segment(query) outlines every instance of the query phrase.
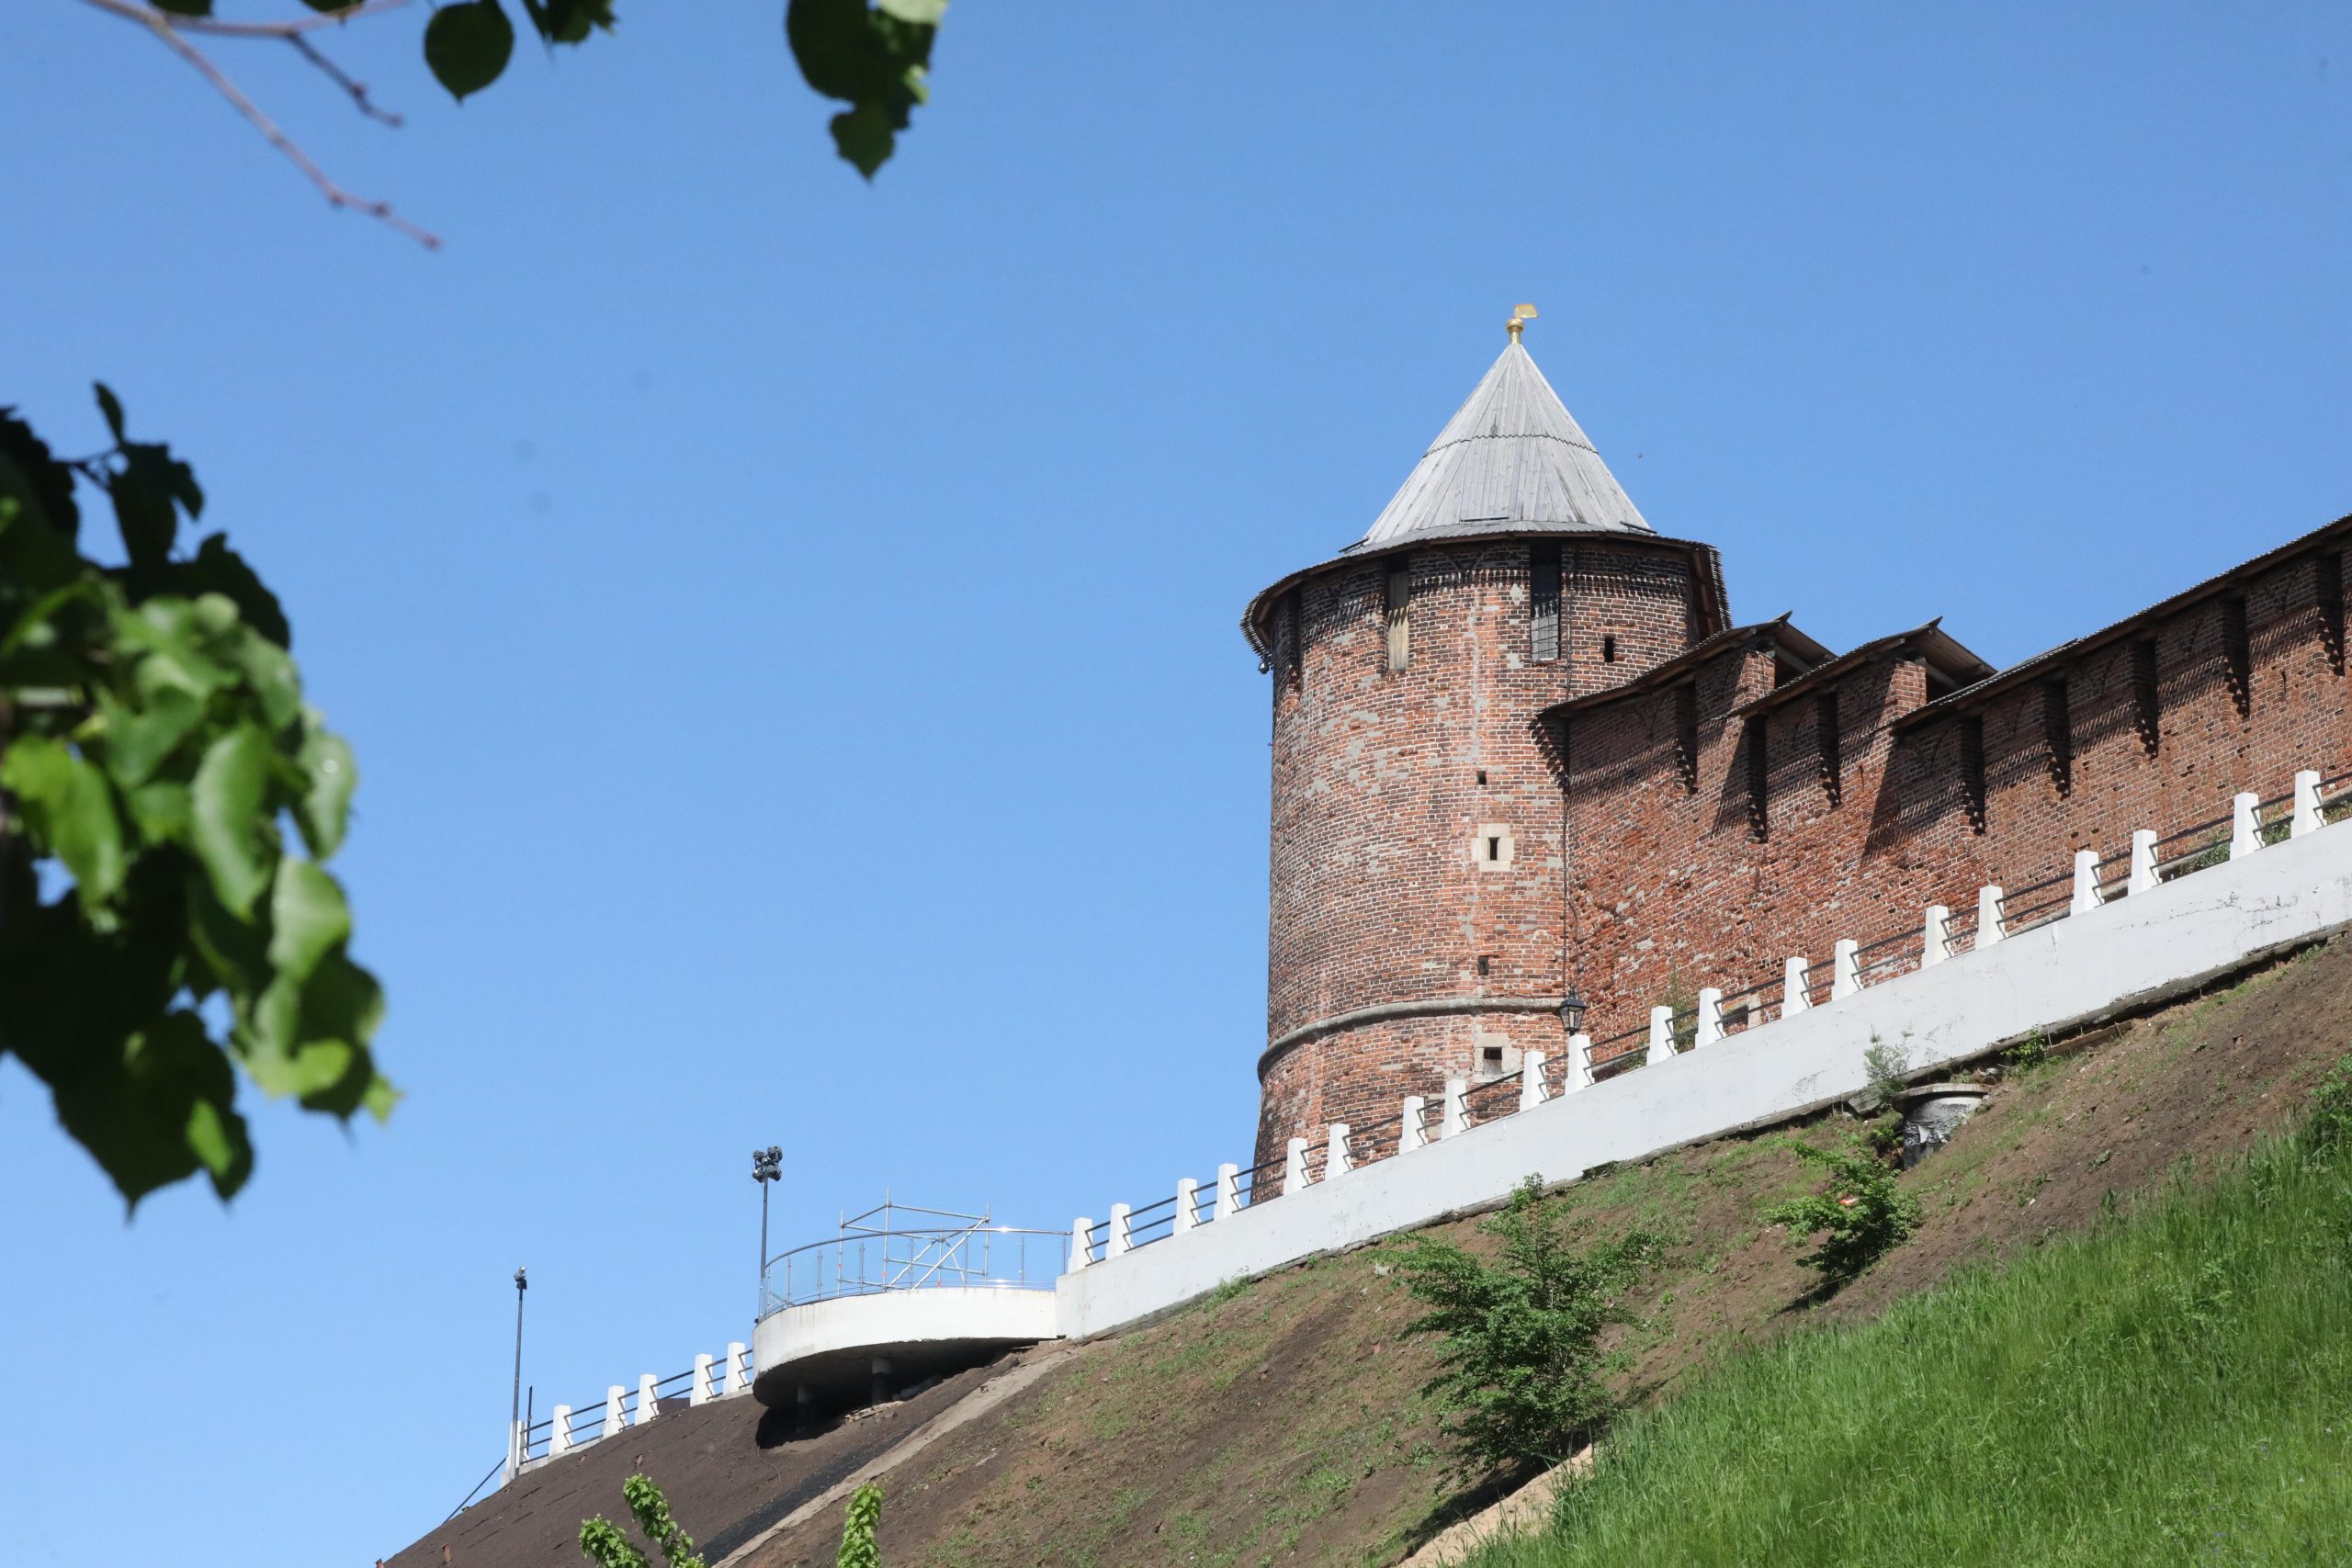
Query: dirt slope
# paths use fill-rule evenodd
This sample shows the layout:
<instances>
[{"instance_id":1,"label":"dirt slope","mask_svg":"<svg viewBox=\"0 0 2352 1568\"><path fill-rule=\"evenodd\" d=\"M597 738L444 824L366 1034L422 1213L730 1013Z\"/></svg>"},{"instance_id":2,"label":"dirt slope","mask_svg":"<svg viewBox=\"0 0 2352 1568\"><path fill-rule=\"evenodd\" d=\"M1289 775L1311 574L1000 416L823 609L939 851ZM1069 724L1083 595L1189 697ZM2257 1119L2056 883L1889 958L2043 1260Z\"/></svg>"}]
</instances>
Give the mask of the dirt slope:
<instances>
[{"instance_id":1,"label":"dirt slope","mask_svg":"<svg viewBox=\"0 0 2352 1568\"><path fill-rule=\"evenodd\" d=\"M1035 1384L939 1441L890 1474L880 1542L892 1568L1029 1568L1033 1565L1391 1563L1488 1497L1466 1492L1448 1474L1434 1412L1418 1392L1430 1367L1421 1346L1396 1338L1409 1313L1384 1246L1291 1269L1134 1333L1083 1346ZM1560 1200L1597 1235L1644 1224L1671 1238L1667 1259L1635 1304L1641 1320L1623 1334L1628 1392L1651 1398L1725 1347L1799 1327L1818 1314L1865 1314L1954 1269L2086 1224L2188 1163L2211 1165L2294 1113L2311 1079L2343 1054L2352 1032L2352 942L2339 940L2211 995L2062 1043L2047 1066L2005 1072L1978 1114L1941 1155L1903 1179L1928 1205L1922 1231L1838 1298L1819 1303L1784 1236L1757 1224L1761 1205L1806 1186L1797 1163L1768 1138L1726 1139L1587 1179ZM842 1431L745 1456L752 1423L739 1403L734 1433L717 1431L646 1460L696 1537L731 1551L849 1469ZM554 1465L473 1512L530 1506L530 1514L459 1537L453 1563L569 1562L548 1546L561 1517L615 1506L634 1436L570 1462L598 1476L554 1493ZM831 1563L840 1528L831 1510L758 1543L734 1568ZM982 1379L969 1374L890 1418L896 1438ZM396 1568L437 1562L438 1533L393 1562ZM518 1530L536 1542L528 1552L504 1550ZM684 1423L646 1436L685 1438Z\"/></svg>"}]
</instances>

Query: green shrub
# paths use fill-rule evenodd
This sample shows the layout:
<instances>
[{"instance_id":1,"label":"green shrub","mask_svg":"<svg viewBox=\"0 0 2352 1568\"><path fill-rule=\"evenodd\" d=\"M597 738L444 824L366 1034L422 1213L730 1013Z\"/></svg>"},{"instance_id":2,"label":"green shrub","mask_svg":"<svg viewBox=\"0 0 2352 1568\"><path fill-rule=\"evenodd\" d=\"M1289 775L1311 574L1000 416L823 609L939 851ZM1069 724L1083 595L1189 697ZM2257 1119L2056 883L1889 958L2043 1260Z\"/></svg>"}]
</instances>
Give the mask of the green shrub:
<instances>
[{"instance_id":1,"label":"green shrub","mask_svg":"<svg viewBox=\"0 0 2352 1568\"><path fill-rule=\"evenodd\" d=\"M2312 1094L2310 1109L2299 1134L2305 1151L2315 1156L2330 1156L2352 1146L2352 1057L2346 1057L2324 1077Z\"/></svg>"},{"instance_id":2,"label":"green shrub","mask_svg":"<svg viewBox=\"0 0 2352 1568\"><path fill-rule=\"evenodd\" d=\"M1512 1194L1506 1207L1478 1227L1500 1244L1491 1263L1448 1240L1416 1235L1401 1247L1400 1281L1426 1309L1404 1332L1440 1337L1440 1371L1426 1388L1443 1402L1459 1466L1465 1473L1556 1464L1582 1447L1615 1405L1601 1378L1611 1363L1597 1346L1602 1330L1625 1319L1621 1297L1659 1249L1657 1237L1639 1230L1615 1241L1580 1247L1566 1232L1559 1206L1544 1201L1540 1178L1531 1176Z\"/></svg>"},{"instance_id":3,"label":"green shrub","mask_svg":"<svg viewBox=\"0 0 2352 1568\"><path fill-rule=\"evenodd\" d=\"M1865 1067L1871 1094L1883 1110L1895 1110L1905 1085L1910 1055L1905 1047L1882 1042L1873 1034L1872 1043L1864 1054Z\"/></svg>"},{"instance_id":4,"label":"green shrub","mask_svg":"<svg viewBox=\"0 0 2352 1568\"><path fill-rule=\"evenodd\" d=\"M1915 1231L1922 1216L1920 1201L1897 1189L1894 1172L1859 1137L1849 1137L1842 1149L1825 1149L1792 1136L1776 1140L1807 1165L1818 1167L1827 1174L1828 1185L1823 1192L1770 1205L1761 1213L1764 1224L1787 1225L1793 1241L1822 1235L1820 1245L1798 1261L1819 1271L1827 1285L1840 1285L1856 1277L1874 1260Z\"/></svg>"},{"instance_id":5,"label":"green shrub","mask_svg":"<svg viewBox=\"0 0 2352 1568\"><path fill-rule=\"evenodd\" d=\"M884 1495L881 1487L870 1483L859 1486L846 1506L843 1535L837 1557L837 1568L880 1568L876 1535Z\"/></svg>"},{"instance_id":6,"label":"green shrub","mask_svg":"<svg viewBox=\"0 0 2352 1568\"><path fill-rule=\"evenodd\" d=\"M2038 1029L2002 1054L2006 1066L2021 1073L2030 1071L2046 1065L2051 1058L2050 1043L2045 1034Z\"/></svg>"},{"instance_id":7,"label":"green shrub","mask_svg":"<svg viewBox=\"0 0 2352 1568\"><path fill-rule=\"evenodd\" d=\"M707 1568L703 1558L693 1553L694 1542L673 1520L662 1491L644 1474L635 1474L623 1483L624 1498L642 1534L660 1550L669 1568ZM581 1550L597 1568L647 1568L648 1558L609 1521L598 1515L583 1522L578 1538Z\"/></svg>"}]
</instances>

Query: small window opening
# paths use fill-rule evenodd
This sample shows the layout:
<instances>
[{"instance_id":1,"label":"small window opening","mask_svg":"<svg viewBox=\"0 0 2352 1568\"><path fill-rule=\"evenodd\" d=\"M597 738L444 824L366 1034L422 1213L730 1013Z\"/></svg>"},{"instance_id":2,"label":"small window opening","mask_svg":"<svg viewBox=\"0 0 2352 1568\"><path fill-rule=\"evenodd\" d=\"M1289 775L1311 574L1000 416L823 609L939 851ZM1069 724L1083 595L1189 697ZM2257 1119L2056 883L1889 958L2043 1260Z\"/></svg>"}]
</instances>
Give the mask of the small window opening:
<instances>
[{"instance_id":1,"label":"small window opening","mask_svg":"<svg viewBox=\"0 0 2352 1568\"><path fill-rule=\"evenodd\" d=\"M1958 719L1960 762L1964 807L1973 834L1982 835L1986 832L1987 813L1983 722L1981 716L1966 715Z\"/></svg>"},{"instance_id":2,"label":"small window opening","mask_svg":"<svg viewBox=\"0 0 2352 1568\"><path fill-rule=\"evenodd\" d=\"M2146 637L2133 640L2130 649L2131 681L2134 709L2134 725L2146 755L2152 759L2158 755L2161 738L2161 713L2155 638Z\"/></svg>"},{"instance_id":3,"label":"small window opening","mask_svg":"<svg viewBox=\"0 0 2352 1568\"><path fill-rule=\"evenodd\" d=\"M1477 771L1476 776L1477 784L1484 786L1488 782L1487 770L1482 769Z\"/></svg>"},{"instance_id":4,"label":"small window opening","mask_svg":"<svg viewBox=\"0 0 2352 1568\"><path fill-rule=\"evenodd\" d=\"M1561 592L1561 552L1558 543L1537 543L1531 547L1530 626L1532 659L1536 661L1557 660L1560 653Z\"/></svg>"},{"instance_id":5,"label":"small window opening","mask_svg":"<svg viewBox=\"0 0 2352 1568\"><path fill-rule=\"evenodd\" d=\"M2246 600L2242 596L2232 596L2220 601L2220 615L2225 679L2235 707L2241 719L2250 716L2251 698L2250 643Z\"/></svg>"},{"instance_id":6,"label":"small window opening","mask_svg":"<svg viewBox=\"0 0 2352 1568\"><path fill-rule=\"evenodd\" d=\"M1486 839L1487 858L1489 862L1498 862L1500 857L1500 838L1497 836L1490 836Z\"/></svg>"},{"instance_id":7,"label":"small window opening","mask_svg":"<svg viewBox=\"0 0 2352 1568\"><path fill-rule=\"evenodd\" d=\"M1385 580L1385 668L1391 673L1408 669L1410 654L1410 630L1408 614L1410 589L1409 565L1407 558L1399 556L1389 560Z\"/></svg>"},{"instance_id":8,"label":"small window opening","mask_svg":"<svg viewBox=\"0 0 2352 1568\"><path fill-rule=\"evenodd\" d=\"M1612 633L1602 637L1602 659L1605 663L1614 663L1617 659L1617 648L1616 639Z\"/></svg>"},{"instance_id":9,"label":"small window opening","mask_svg":"<svg viewBox=\"0 0 2352 1568\"><path fill-rule=\"evenodd\" d=\"M1697 794L1699 779L1697 694L1695 683L1686 683L1676 688L1674 693L1677 762L1685 794Z\"/></svg>"},{"instance_id":10,"label":"small window opening","mask_svg":"<svg viewBox=\"0 0 2352 1568\"><path fill-rule=\"evenodd\" d=\"M1490 975L1490 958L1487 955L1480 955L1477 960L1476 964L1477 974L1483 977Z\"/></svg>"},{"instance_id":11,"label":"small window opening","mask_svg":"<svg viewBox=\"0 0 2352 1568\"><path fill-rule=\"evenodd\" d=\"M1769 793L1770 776L1767 725L1762 716L1748 721L1746 727L1747 739L1747 810L1751 836L1758 842L1766 840L1769 831Z\"/></svg>"},{"instance_id":12,"label":"small window opening","mask_svg":"<svg viewBox=\"0 0 2352 1568\"><path fill-rule=\"evenodd\" d=\"M2047 770L2060 798L2072 795L2074 750L2067 683L2064 679L2053 679L2041 683L2042 720Z\"/></svg>"},{"instance_id":13,"label":"small window opening","mask_svg":"<svg viewBox=\"0 0 2352 1568\"><path fill-rule=\"evenodd\" d=\"M1498 1067L1503 1059L1502 1047L1490 1045L1482 1048L1482 1059L1490 1066Z\"/></svg>"},{"instance_id":14,"label":"small window opening","mask_svg":"<svg viewBox=\"0 0 2352 1568\"><path fill-rule=\"evenodd\" d=\"M1842 804L1842 740L1839 721L1838 692L1834 690L1821 694L1815 700L1815 724L1820 780L1827 805L1834 809Z\"/></svg>"},{"instance_id":15,"label":"small window opening","mask_svg":"<svg viewBox=\"0 0 2352 1568\"><path fill-rule=\"evenodd\" d=\"M2340 676L2346 672L2346 623L2345 592L2341 554L2331 551L2318 556L2315 564L2316 593L2324 645L2332 672Z\"/></svg>"}]
</instances>

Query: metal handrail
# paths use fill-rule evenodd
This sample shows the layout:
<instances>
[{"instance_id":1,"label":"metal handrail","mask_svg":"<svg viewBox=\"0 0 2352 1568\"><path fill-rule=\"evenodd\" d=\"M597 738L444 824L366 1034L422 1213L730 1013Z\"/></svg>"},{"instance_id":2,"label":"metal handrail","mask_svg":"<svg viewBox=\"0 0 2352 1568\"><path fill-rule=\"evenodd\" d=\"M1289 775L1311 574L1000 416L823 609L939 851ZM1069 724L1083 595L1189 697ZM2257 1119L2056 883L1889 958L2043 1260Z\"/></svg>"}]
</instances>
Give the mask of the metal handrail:
<instances>
[{"instance_id":1,"label":"metal handrail","mask_svg":"<svg viewBox=\"0 0 2352 1568\"><path fill-rule=\"evenodd\" d=\"M931 1226L857 1230L789 1249L770 1259L763 1284L763 1316L782 1307L842 1297L933 1288L1050 1289L1067 1263L1071 1236L1066 1232L977 1224L960 1226ZM1013 1258L1001 1267L999 1253L1009 1239ZM803 1283L803 1273L814 1273L814 1285ZM1042 1254L1033 1265L1031 1247ZM1107 1238L1107 1224L1096 1228Z\"/></svg>"}]
</instances>

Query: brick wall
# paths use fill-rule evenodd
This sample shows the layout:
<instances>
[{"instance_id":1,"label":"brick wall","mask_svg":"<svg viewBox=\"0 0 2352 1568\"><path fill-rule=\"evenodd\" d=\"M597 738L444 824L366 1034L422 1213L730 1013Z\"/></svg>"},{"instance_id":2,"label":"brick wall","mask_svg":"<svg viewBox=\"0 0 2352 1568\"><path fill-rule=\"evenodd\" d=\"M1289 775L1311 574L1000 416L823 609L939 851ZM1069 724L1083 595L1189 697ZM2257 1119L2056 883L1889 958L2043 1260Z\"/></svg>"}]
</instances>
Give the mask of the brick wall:
<instances>
[{"instance_id":1,"label":"brick wall","mask_svg":"<svg viewBox=\"0 0 2352 1568\"><path fill-rule=\"evenodd\" d=\"M2233 791L2282 792L2292 769L2352 767L2352 694L2340 640L2343 536L2324 529L2312 548L2083 653L2040 660L1952 703L1929 704L1929 667L1904 644L1751 719L1742 709L1771 695L1781 671L1768 628L1693 670L1694 704L1668 686L1576 714L1566 728L1566 908L1558 738L1533 716L1562 698L1622 684L1691 646L1689 558L1631 542L1577 541L1564 553L1563 660L1531 661L1526 540L1428 548L1411 556L1411 662L1385 671L1384 561L1344 563L1299 586L1293 661L1276 638L1269 989L1269 1043L1336 1014L1398 1003L1557 996L1566 972L1591 1004L1597 1037L1643 1023L1650 1005L1776 976L1786 954L1808 955L1823 976L1833 942L1913 930L1931 901L1965 914L1987 880L2015 889L2065 871L2077 846L2120 857L2135 828L2165 831L2225 814ZM1316 1033L1264 1059L1257 1159L1279 1159L1286 1138L1390 1121L1406 1093L1436 1099L1447 1076L1476 1077L1483 1050L1561 1049L1558 1021L1546 1013L1461 1011L1370 1022ZM1971 800L1962 751L1966 726L1981 727L1983 800ZM1507 829L1509 865L1483 869L1484 825ZM1835 786L1825 773L1822 729L1830 711L1837 728ZM1696 708L1695 767L1680 756L1686 702ZM2244 658L2233 654L2233 598L2243 598ZM1750 748L1763 745L1761 838Z\"/></svg>"}]
</instances>

